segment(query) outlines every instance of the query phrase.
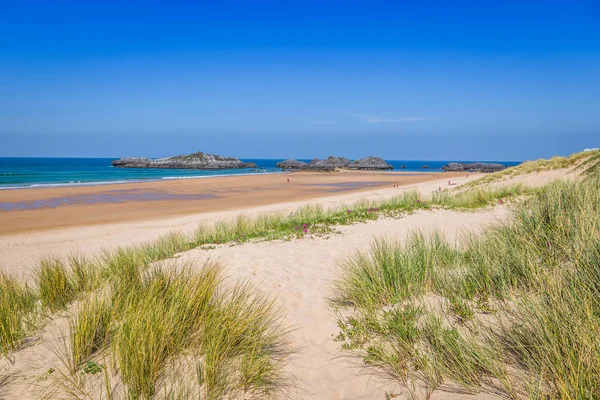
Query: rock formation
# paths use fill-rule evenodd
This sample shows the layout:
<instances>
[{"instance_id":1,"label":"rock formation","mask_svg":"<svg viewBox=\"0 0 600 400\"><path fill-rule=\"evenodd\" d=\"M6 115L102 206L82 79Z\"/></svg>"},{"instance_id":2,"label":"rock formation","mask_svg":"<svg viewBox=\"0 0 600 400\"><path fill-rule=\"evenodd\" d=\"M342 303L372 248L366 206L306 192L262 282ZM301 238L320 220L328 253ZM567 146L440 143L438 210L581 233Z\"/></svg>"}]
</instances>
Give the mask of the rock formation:
<instances>
[{"instance_id":1,"label":"rock formation","mask_svg":"<svg viewBox=\"0 0 600 400\"><path fill-rule=\"evenodd\" d=\"M348 167L349 169L370 170L390 170L394 168L381 158L377 157L369 156L370 157L363 158L349 163Z\"/></svg>"},{"instance_id":2,"label":"rock formation","mask_svg":"<svg viewBox=\"0 0 600 400\"><path fill-rule=\"evenodd\" d=\"M333 171L337 168L345 168L349 166L350 160L342 157L331 156L324 160L313 159L306 167L305 170L312 171Z\"/></svg>"},{"instance_id":3,"label":"rock formation","mask_svg":"<svg viewBox=\"0 0 600 400\"><path fill-rule=\"evenodd\" d=\"M479 162L471 163L460 163L452 162L442 167L443 170L449 172L460 172L464 171L479 172L483 172L487 173L499 171L508 167L504 165L496 163L483 163Z\"/></svg>"},{"instance_id":4,"label":"rock formation","mask_svg":"<svg viewBox=\"0 0 600 400\"><path fill-rule=\"evenodd\" d=\"M289 159L280 162L276 164L277 169L278 168L294 170L298 170L302 169L308 165L307 163L293 159Z\"/></svg>"},{"instance_id":5,"label":"rock formation","mask_svg":"<svg viewBox=\"0 0 600 400\"><path fill-rule=\"evenodd\" d=\"M189 155L182 155L173 157L156 159L144 158L123 158L113 161L112 164L114 167L125 168L154 168L177 169L227 169L250 168L257 168L256 164L252 163L247 163L235 158L197 152Z\"/></svg>"},{"instance_id":6,"label":"rock formation","mask_svg":"<svg viewBox=\"0 0 600 400\"><path fill-rule=\"evenodd\" d=\"M284 169L294 170L326 172L333 171L337 168L346 168L350 162L350 160L343 157L331 156L324 160L316 158L307 163L293 159L283 161L276 164L276 167Z\"/></svg>"}]
</instances>

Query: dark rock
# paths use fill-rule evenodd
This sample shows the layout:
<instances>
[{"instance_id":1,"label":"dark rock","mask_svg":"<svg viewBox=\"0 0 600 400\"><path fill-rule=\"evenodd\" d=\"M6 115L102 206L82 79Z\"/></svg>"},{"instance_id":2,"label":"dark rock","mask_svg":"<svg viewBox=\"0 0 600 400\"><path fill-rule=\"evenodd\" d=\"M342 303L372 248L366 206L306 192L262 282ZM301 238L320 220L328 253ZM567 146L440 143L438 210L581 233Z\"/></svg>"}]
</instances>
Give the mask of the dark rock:
<instances>
[{"instance_id":1,"label":"dark rock","mask_svg":"<svg viewBox=\"0 0 600 400\"><path fill-rule=\"evenodd\" d=\"M497 163L483 163L479 162L471 163L459 163L453 162L443 166L442 169L447 172L461 172L465 171L474 172L481 172L488 173L493 172L500 171L507 168L505 165Z\"/></svg>"},{"instance_id":2,"label":"dark rock","mask_svg":"<svg viewBox=\"0 0 600 400\"><path fill-rule=\"evenodd\" d=\"M345 168L349 166L350 160L343 157L331 156L324 160L315 159L308 163L304 170L313 171L333 171L337 168Z\"/></svg>"},{"instance_id":3,"label":"dark rock","mask_svg":"<svg viewBox=\"0 0 600 400\"><path fill-rule=\"evenodd\" d=\"M308 164L304 162L293 159L287 159L289 160L282 161L276 164L277 169L278 168L286 169L299 170L305 168Z\"/></svg>"},{"instance_id":4,"label":"dark rock","mask_svg":"<svg viewBox=\"0 0 600 400\"><path fill-rule=\"evenodd\" d=\"M407 166L403 165L399 168L404 169L406 169L406 167Z\"/></svg>"},{"instance_id":5,"label":"dark rock","mask_svg":"<svg viewBox=\"0 0 600 400\"><path fill-rule=\"evenodd\" d=\"M346 158L342 157L331 156L324 160L323 161L324 164L333 166L339 168L343 168L347 167L350 163L350 160Z\"/></svg>"},{"instance_id":6,"label":"dark rock","mask_svg":"<svg viewBox=\"0 0 600 400\"><path fill-rule=\"evenodd\" d=\"M449 172L455 172L464 171L464 165L467 165L454 162L452 162L448 164L443 166L442 167L443 170Z\"/></svg>"},{"instance_id":7,"label":"dark rock","mask_svg":"<svg viewBox=\"0 0 600 400\"><path fill-rule=\"evenodd\" d=\"M247 163L235 158L197 152L189 155L182 155L173 157L156 159L144 158L123 158L113 161L112 164L114 167L125 168L153 168L176 169L227 169L250 168L257 168L256 164L252 163Z\"/></svg>"},{"instance_id":8,"label":"dark rock","mask_svg":"<svg viewBox=\"0 0 600 400\"><path fill-rule=\"evenodd\" d=\"M375 157L369 157L351 162L349 159L342 157L331 156L324 160L316 158L307 163L292 159L287 160L277 163L275 167L290 170L312 171L323 172L332 172L339 168L382 170L392 169L394 168L382 159Z\"/></svg>"},{"instance_id":9,"label":"dark rock","mask_svg":"<svg viewBox=\"0 0 600 400\"><path fill-rule=\"evenodd\" d=\"M363 158L349 163L348 167L349 169L370 170L390 170L394 168L381 158L377 157L369 156L370 157Z\"/></svg>"},{"instance_id":10,"label":"dark rock","mask_svg":"<svg viewBox=\"0 0 600 400\"><path fill-rule=\"evenodd\" d=\"M347 158L331 156L324 160L316 158L307 163L292 159L287 160L277 163L276 166L278 168L294 170L327 172L333 171L337 168L342 168L347 167L350 162Z\"/></svg>"},{"instance_id":11,"label":"dark rock","mask_svg":"<svg viewBox=\"0 0 600 400\"><path fill-rule=\"evenodd\" d=\"M429 168L428 165L424 165L423 164L422 169L428 169Z\"/></svg>"}]
</instances>

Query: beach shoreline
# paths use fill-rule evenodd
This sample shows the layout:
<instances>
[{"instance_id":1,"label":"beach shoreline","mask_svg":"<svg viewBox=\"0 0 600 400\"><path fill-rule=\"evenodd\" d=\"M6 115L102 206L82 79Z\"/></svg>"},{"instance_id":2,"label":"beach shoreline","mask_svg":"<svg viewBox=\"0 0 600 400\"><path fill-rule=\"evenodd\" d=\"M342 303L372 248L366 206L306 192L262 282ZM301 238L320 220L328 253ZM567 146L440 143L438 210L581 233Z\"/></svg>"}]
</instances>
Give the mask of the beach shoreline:
<instances>
[{"instance_id":1,"label":"beach shoreline","mask_svg":"<svg viewBox=\"0 0 600 400\"><path fill-rule=\"evenodd\" d=\"M462 173L408 173L367 172L321 173L298 172L290 174L281 174L215 177L211 179L178 179L120 184L34 188L0 191L0 236L78 226L99 225L138 220L153 220L171 216L226 211L354 193L439 180L442 175L446 180L466 175Z\"/></svg>"},{"instance_id":2,"label":"beach shoreline","mask_svg":"<svg viewBox=\"0 0 600 400\"><path fill-rule=\"evenodd\" d=\"M475 178L479 175L451 174L423 174L406 176L398 188L394 186L398 180L397 174L372 173L334 174L298 172L279 178L284 180L275 188L287 185L288 176L292 185L297 179L301 190L304 181L318 184L355 182L360 177L366 181L382 182L381 174L391 180L374 188L355 187L345 192L328 192L328 186L309 186L314 189L309 191L289 189L280 191L279 196L272 196L277 190L257 190L251 201L242 199L235 193L231 193L227 202L221 198L212 199L188 200L191 206L185 207L186 200L137 202L133 201L114 204L84 204L24 211L0 211L0 218L4 223L0 225L3 232L0 236L0 268L7 272L21 274L33 269L42 258L52 256L61 258L73 254L96 255L105 250L123 246L135 246L154 240L170 232L191 233L201 224L209 224L243 215L251 217L271 213L289 213L309 204L317 204L325 208L339 207L361 200L382 200L413 190L429 193L439 188L449 188L448 179L461 185ZM58 191L47 189L9 192L13 194L28 194L20 199L39 199L43 194L66 195L65 191L79 193L81 189L94 192L107 187L70 188ZM182 182L160 182L159 189L174 188L193 190L189 181ZM37 223L38 229L24 229L23 224L19 225L21 218L30 224ZM269 187L265 181L255 182L250 181L249 190L254 186ZM214 183L233 182L234 177L225 180L211 179ZM138 218L121 218L125 213L135 214ZM219 187L221 191L232 190L229 185ZM7 193L0 193L0 203L8 200L2 196ZM170 212L169 207L179 207L178 212ZM201 206L210 200L211 208ZM59 218L72 218L65 221Z\"/></svg>"}]
</instances>

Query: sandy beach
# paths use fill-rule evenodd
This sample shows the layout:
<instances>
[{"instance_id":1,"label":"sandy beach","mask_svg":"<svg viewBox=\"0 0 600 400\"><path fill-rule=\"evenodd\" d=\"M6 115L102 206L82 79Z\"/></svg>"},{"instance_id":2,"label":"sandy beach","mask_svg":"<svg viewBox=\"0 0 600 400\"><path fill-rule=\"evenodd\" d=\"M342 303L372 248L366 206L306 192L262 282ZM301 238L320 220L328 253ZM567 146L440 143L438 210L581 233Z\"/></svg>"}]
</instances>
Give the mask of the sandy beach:
<instances>
[{"instance_id":1,"label":"sandy beach","mask_svg":"<svg viewBox=\"0 0 600 400\"><path fill-rule=\"evenodd\" d=\"M331 196L339 196L376 189L389 188L395 185L405 186L423 182L439 181L440 186L447 180L466 175L462 173L410 173L392 172L300 173L278 174L158 181L110 185L6 190L0 191L0 236L9 234L69 227L97 225L137 220L154 220L172 216L216 212L307 200Z\"/></svg>"},{"instance_id":2,"label":"sandy beach","mask_svg":"<svg viewBox=\"0 0 600 400\"><path fill-rule=\"evenodd\" d=\"M242 215L254 216L265 213L291 212L307 204L318 204L328 207L337 207L363 199L380 199L389 198L406 191L418 190L428 194L440 187L449 188L448 180L460 184L476 179L476 173L467 178L464 174L370 173L315 174L315 173L199 179L114 185L0 191L0 204L31 203L43 204L51 200L86 196L98 199L115 191L154 192L159 191L176 195L199 193L215 193L216 198L164 200L135 200L115 202L75 204L62 203L55 207L42 207L26 210L0 211L0 268L8 272L24 276L39 263L39 259L50 256L63 257L73 254L95 255L106 249L145 243L172 231L192 232L201 223L209 223Z\"/></svg>"}]
</instances>

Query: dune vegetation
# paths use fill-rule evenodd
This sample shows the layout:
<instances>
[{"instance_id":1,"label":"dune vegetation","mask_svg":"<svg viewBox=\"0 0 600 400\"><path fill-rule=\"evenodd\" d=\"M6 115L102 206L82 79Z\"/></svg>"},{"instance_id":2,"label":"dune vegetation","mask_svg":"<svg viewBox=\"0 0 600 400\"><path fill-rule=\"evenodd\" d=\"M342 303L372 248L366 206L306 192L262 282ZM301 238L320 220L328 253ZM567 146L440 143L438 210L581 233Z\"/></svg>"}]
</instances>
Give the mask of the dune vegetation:
<instances>
[{"instance_id":1,"label":"dune vegetation","mask_svg":"<svg viewBox=\"0 0 600 400\"><path fill-rule=\"evenodd\" d=\"M398 381L406 394L413 397L426 397L443 385L454 385L470 392L500 390L510 397L579 399L600 397L600 258L600 184L596 175L582 180L549 184L513 206L511 220L489 227L483 234L466 236L458 244L450 243L439 234L425 235L417 232L404 243L384 239L376 241L369 252L354 254L344 262L341 274L335 284L332 306L339 311L339 340L344 349L359 357L372 372Z\"/></svg>"},{"instance_id":2,"label":"dune vegetation","mask_svg":"<svg viewBox=\"0 0 600 400\"><path fill-rule=\"evenodd\" d=\"M0 308L0 353L7 356L18 348L19 344L43 324L47 315L63 311L84 294L99 288L104 284L128 270L132 273L153 263L170 258L179 253L199 247L209 249L217 245L234 245L252 241L299 239L305 237L329 234L335 232L335 226L362 222L388 217L398 217L417 210L427 210L436 208L469 210L511 201L532 191L521 185L496 189L479 189L458 193L441 192L424 197L411 191L384 201L362 201L334 209L327 209L317 206L306 206L289 215L279 214L267 214L252 218L241 216L233 220L216 222L213 226L202 225L190 235L174 232L145 245L132 248L123 248L108 252L98 258L90 258L74 255L67 260L47 259L42 261L35 275L35 285L27 286L8 276L0 276L0 302L8 306ZM136 275L131 275L132 282Z\"/></svg>"},{"instance_id":3,"label":"dune vegetation","mask_svg":"<svg viewBox=\"0 0 600 400\"><path fill-rule=\"evenodd\" d=\"M516 166L492 173L462 186L461 188L467 188L480 187L490 183L512 178L517 176L544 171L560 169L571 168L579 173L588 174L597 172L600 168L600 150L594 149L575 153L567 157L560 156L556 156L549 159L540 159L532 161L526 161Z\"/></svg>"},{"instance_id":4,"label":"dune vegetation","mask_svg":"<svg viewBox=\"0 0 600 400\"><path fill-rule=\"evenodd\" d=\"M1 276L0 311L3 356L9 357L42 322L43 316L48 313L68 316L68 330L55 351L65 366L53 373L51 383L42 391L45 398L111 399L116 398L148 399L153 397L214 399L224 397L271 397L286 390L293 380L283 370L292 351L287 338L289 330L283 325L281 307L266 295L256 291L248 282L229 282L222 277L220 266L215 264L199 266L151 266L149 262L174 250L166 237L151 248L120 250L105 254L102 262L88 263L82 276L81 258L72 258L69 268L57 260L45 261L41 266L37 278L37 290L31 289L6 276Z\"/></svg>"},{"instance_id":5,"label":"dune vegetation","mask_svg":"<svg viewBox=\"0 0 600 400\"><path fill-rule=\"evenodd\" d=\"M224 286L219 265L210 264L199 268L152 268L145 271L136 266L134 253L120 257L122 269L120 273L112 275L102 290L89 293L74 307L69 319L68 337L58 351L65 368L59 371L52 386L48 387L45 394L48 398L64 397L85 399L108 398L194 398L211 399L242 396L266 398L285 391L289 385L291 377L284 375L283 368L291 352L286 339L287 332L281 320L281 309L274 301L256 291L246 282Z\"/></svg>"}]
</instances>

